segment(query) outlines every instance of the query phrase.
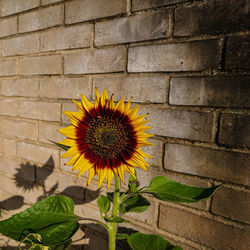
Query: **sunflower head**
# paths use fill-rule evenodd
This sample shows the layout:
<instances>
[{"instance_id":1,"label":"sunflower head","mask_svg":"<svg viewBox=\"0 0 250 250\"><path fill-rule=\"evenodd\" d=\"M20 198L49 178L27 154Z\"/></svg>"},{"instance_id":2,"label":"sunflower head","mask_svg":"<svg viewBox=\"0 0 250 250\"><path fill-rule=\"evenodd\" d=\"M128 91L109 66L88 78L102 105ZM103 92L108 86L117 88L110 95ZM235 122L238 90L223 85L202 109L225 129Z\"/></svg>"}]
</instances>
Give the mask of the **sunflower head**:
<instances>
[{"instance_id":1,"label":"sunflower head","mask_svg":"<svg viewBox=\"0 0 250 250\"><path fill-rule=\"evenodd\" d=\"M135 179L134 168L136 167L143 168L146 172L148 165L144 158L151 158L151 156L143 152L140 148L141 147L154 145L146 140L153 135L145 133L150 127L144 125L150 120L143 120L147 115L136 115L140 106L130 109L132 98L124 105L124 96L115 106L112 94L109 100L106 88L101 95L96 91L96 98L93 104L83 95L81 95L81 103L73 100L77 107L78 112L65 112L65 114L70 120L72 125L58 130L68 138L59 143L71 147L61 157L72 157L65 165L73 165L72 170L79 170L78 176L89 170L89 175L88 184L95 175L98 175L98 189L100 186L105 178L109 188L111 180L116 173L124 183L124 170L130 173Z\"/></svg>"}]
</instances>

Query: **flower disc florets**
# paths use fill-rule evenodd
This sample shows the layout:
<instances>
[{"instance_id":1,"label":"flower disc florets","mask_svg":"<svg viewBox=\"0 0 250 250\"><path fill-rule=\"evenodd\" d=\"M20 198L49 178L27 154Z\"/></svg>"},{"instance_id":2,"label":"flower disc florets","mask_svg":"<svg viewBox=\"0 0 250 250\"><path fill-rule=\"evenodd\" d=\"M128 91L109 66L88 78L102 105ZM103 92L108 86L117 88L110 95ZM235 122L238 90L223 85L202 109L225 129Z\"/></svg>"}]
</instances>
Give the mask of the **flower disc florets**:
<instances>
[{"instance_id":1,"label":"flower disc florets","mask_svg":"<svg viewBox=\"0 0 250 250\"><path fill-rule=\"evenodd\" d=\"M58 130L68 138L60 143L70 147L62 157L72 157L66 165L73 165L73 170L79 169L79 176L89 169L89 176L88 185L95 174L98 174L98 188L106 178L109 187L114 174L117 174L124 183L124 170L128 172L134 176L134 167L139 167L145 170L148 165L144 159L146 157L150 158L152 157L140 150L140 147L153 145L145 140L153 135L151 135L144 132L151 127L144 126L149 120L144 121L145 115L137 115L138 107L130 109L131 98L129 102L124 106L124 97L115 106L113 100L113 94L109 100L105 89L101 96L101 98L96 89L96 98L93 104L87 100L82 94L82 103L74 101L78 109L78 112L65 112L72 123L71 126Z\"/></svg>"}]
</instances>

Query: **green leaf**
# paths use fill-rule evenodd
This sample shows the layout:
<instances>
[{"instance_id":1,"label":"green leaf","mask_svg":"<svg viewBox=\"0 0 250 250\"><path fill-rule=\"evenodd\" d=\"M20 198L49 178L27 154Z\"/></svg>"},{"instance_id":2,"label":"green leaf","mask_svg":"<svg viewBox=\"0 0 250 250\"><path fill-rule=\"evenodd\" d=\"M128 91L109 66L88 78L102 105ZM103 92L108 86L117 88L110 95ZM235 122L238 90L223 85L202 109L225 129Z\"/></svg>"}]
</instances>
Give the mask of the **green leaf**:
<instances>
[{"instance_id":1,"label":"green leaf","mask_svg":"<svg viewBox=\"0 0 250 250\"><path fill-rule=\"evenodd\" d=\"M101 215L101 217L104 212L105 214L109 211L110 207L110 202L109 198L103 195L100 195L97 201L98 206L100 210Z\"/></svg>"},{"instance_id":2,"label":"green leaf","mask_svg":"<svg viewBox=\"0 0 250 250\"><path fill-rule=\"evenodd\" d=\"M71 146L67 146L60 143L55 142L51 140L48 140L51 142L61 148L65 150L66 152L70 147Z\"/></svg>"},{"instance_id":3,"label":"green leaf","mask_svg":"<svg viewBox=\"0 0 250 250\"><path fill-rule=\"evenodd\" d=\"M127 240L130 247L134 250L150 250L148 249L157 250L175 249L177 250L178 248L173 248L174 246L170 243L161 237L157 235L152 234L134 233L129 236ZM181 248L179 246L179 249L183 249Z\"/></svg>"},{"instance_id":4,"label":"green leaf","mask_svg":"<svg viewBox=\"0 0 250 250\"><path fill-rule=\"evenodd\" d=\"M70 239L65 242L61 244L51 247L50 246L50 250L65 250L69 249L69 248L72 244L72 240Z\"/></svg>"},{"instance_id":5,"label":"green leaf","mask_svg":"<svg viewBox=\"0 0 250 250\"><path fill-rule=\"evenodd\" d=\"M138 179L135 179L131 174L129 180L128 185L129 193L133 193L138 191L138 187L140 186ZM137 178L137 174L135 170L135 175Z\"/></svg>"},{"instance_id":6,"label":"green leaf","mask_svg":"<svg viewBox=\"0 0 250 250\"><path fill-rule=\"evenodd\" d=\"M158 176L154 178L153 178L151 182L149 187L144 191L151 194L158 199L166 201L179 202L193 203L210 198L214 193L216 190L220 185L207 188L201 188L189 186L179 183L163 176Z\"/></svg>"},{"instance_id":7,"label":"green leaf","mask_svg":"<svg viewBox=\"0 0 250 250\"><path fill-rule=\"evenodd\" d=\"M105 221L118 223L129 222L129 221L117 216L113 216L111 217L104 217Z\"/></svg>"},{"instance_id":8,"label":"green leaf","mask_svg":"<svg viewBox=\"0 0 250 250\"><path fill-rule=\"evenodd\" d=\"M142 196L138 194L135 195L127 199L120 204L120 213L123 214L129 212L142 212L146 210L151 204L150 203L147 199Z\"/></svg>"},{"instance_id":9,"label":"green leaf","mask_svg":"<svg viewBox=\"0 0 250 250\"><path fill-rule=\"evenodd\" d=\"M126 239L130 236L128 234L124 234L120 233L119 235L119 232L116 236L116 239L121 240Z\"/></svg>"},{"instance_id":10,"label":"green leaf","mask_svg":"<svg viewBox=\"0 0 250 250\"><path fill-rule=\"evenodd\" d=\"M74 205L73 201L69 198L64 196L53 196L46 198L41 201L34 204L34 205L22 212L14 215L8 219L0 222L0 233L6 236L21 242L29 233L36 233L41 235L42 239L40 243L44 245L51 246L56 245L65 241L71 238L74 233L78 230L79 226L77 221L79 218L74 215Z\"/></svg>"}]
</instances>

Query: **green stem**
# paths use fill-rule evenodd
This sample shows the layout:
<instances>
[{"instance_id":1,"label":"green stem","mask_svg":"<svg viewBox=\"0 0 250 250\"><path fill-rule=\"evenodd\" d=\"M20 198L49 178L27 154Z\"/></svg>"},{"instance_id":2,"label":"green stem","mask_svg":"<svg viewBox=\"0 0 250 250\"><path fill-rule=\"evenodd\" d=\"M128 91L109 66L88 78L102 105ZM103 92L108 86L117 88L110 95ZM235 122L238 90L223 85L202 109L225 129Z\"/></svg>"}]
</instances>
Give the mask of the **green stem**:
<instances>
[{"instance_id":1,"label":"green stem","mask_svg":"<svg viewBox=\"0 0 250 250\"><path fill-rule=\"evenodd\" d=\"M119 196L120 194L119 187L120 189L120 183L119 178L115 173L115 191L114 193L113 202L112 217L117 216L120 204ZM113 222L110 224L109 231L109 250L115 250L116 246L116 240L117 226L115 222Z\"/></svg>"}]
</instances>

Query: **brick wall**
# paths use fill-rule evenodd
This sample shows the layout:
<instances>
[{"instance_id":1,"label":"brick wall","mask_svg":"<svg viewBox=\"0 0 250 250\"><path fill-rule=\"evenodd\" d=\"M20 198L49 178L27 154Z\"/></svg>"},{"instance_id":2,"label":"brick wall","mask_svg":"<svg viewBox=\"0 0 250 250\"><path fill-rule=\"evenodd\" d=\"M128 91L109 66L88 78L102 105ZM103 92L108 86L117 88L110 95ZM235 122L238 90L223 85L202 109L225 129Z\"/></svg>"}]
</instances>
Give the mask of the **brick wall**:
<instances>
[{"instance_id":1,"label":"brick wall","mask_svg":"<svg viewBox=\"0 0 250 250\"><path fill-rule=\"evenodd\" d=\"M250 4L247 0L96 0L0 0L0 204L4 209L3 218L22 210L43 197L57 193L66 193L75 200L77 214L99 218L96 202L99 192L105 192L105 186L100 190L96 190L96 180L86 189L86 175L78 179L60 157L61 151L51 144L48 139L57 141L63 139L55 130L69 123L63 112L76 110L70 99L80 99L80 93L93 100L95 86L101 91L106 87L109 94L114 92L116 101L124 95L126 102L132 95L134 103L141 104L140 113L148 112L151 120L154 147L145 150L155 157L149 162L152 166L147 173L139 171L140 182L147 185L153 176L164 175L190 185L209 186L220 183L222 187L212 199L193 205L180 205L152 200L152 205L145 213L128 215L132 229L150 233L157 233L186 249L249 249L250 187L249 171L250 125L249 109L250 103L250 63L250 25L249 12ZM88 225L86 230L87 240L77 242L74 249L104 249L107 244L102 232L98 233L99 228ZM1 245L11 245L15 243L1 236Z\"/></svg>"}]
</instances>

